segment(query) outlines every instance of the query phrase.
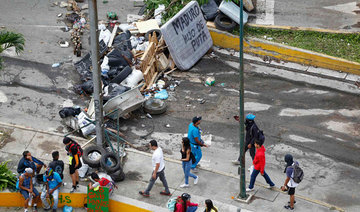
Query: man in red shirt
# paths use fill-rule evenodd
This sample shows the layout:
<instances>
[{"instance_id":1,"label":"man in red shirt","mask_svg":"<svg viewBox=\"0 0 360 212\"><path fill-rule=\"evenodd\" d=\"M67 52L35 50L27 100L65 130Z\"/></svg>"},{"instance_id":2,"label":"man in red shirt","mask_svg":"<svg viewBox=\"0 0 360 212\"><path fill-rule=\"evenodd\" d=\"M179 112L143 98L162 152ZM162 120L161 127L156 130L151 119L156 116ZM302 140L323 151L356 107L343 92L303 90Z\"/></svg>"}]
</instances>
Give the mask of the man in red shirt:
<instances>
[{"instance_id":1,"label":"man in red shirt","mask_svg":"<svg viewBox=\"0 0 360 212\"><path fill-rule=\"evenodd\" d=\"M261 141L257 141L256 139L255 143L256 153L253 161L254 169L251 175L250 183L248 189L247 187L246 191L249 192L254 190L254 185L256 178L260 171L261 174L265 179L268 184L270 189L275 186L275 185L267 174L264 169L265 167L266 162L265 157L265 149Z\"/></svg>"}]
</instances>

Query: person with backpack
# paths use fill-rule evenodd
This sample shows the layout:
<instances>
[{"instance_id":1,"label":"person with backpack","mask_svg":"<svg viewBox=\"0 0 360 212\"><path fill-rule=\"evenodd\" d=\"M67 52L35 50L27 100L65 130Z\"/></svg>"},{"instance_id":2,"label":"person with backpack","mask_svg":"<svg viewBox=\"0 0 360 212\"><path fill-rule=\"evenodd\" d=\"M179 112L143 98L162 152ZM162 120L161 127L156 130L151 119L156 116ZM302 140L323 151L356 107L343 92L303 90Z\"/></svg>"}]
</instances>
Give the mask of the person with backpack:
<instances>
[{"instance_id":1,"label":"person with backpack","mask_svg":"<svg viewBox=\"0 0 360 212\"><path fill-rule=\"evenodd\" d=\"M33 212L37 212L37 204L39 201L39 197L40 197L39 193L35 187L33 185L32 181L33 171L34 173L33 169L28 167L29 168L25 168L24 172L20 175L19 180L19 188L20 192L24 198L25 199L24 206L24 212L28 212L28 206L31 206L31 202L33 199Z\"/></svg>"},{"instance_id":2,"label":"person with backpack","mask_svg":"<svg viewBox=\"0 0 360 212\"><path fill-rule=\"evenodd\" d=\"M44 206L44 210L47 211L51 209L51 205L48 203L47 199L49 199L51 194L54 202L52 212L56 212L58 204L59 196L59 191L62 184L62 180L59 174L56 172L51 168L48 168L43 176L43 181L44 181L46 186L45 186L43 191L41 194L41 199Z\"/></svg>"},{"instance_id":3,"label":"person with backpack","mask_svg":"<svg viewBox=\"0 0 360 212\"><path fill-rule=\"evenodd\" d=\"M105 187L109 188L109 195L111 195L113 191L113 188L117 188L117 187L113 181L111 180L113 179L108 179L104 177L100 178L99 177L97 173L93 172L92 174L91 172L91 177L95 182L94 184L90 183L89 184L89 190L94 189L98 189L99 186Z\"/></svg>"},{"instance_id":4,"label":"person with backpack","mask_svg":"<svg viewBox=\"0 0 360 212\"><path fill-rule=\"evenodd\" d=\"M265 140L265 138L262 131L260 130L259 129L254 120L256 116L255 115L250 113L246 117L245 123L246 129L245 127L246 132L245 139L245 153L248 149L252 160L254 160L256 150L255 145L255 140L260 140L263 144ZM233 162L234 165L240 165L240 160L241 162L240 154L238 158L238 159L234 161Z\"/></svg>"},{"instance_id":5,"label":"person with backpack","mask_svg":"<svg viewBox=\"0 0 360 212\"><path fill-rule=\"evenodd\" d=\"M269 185L269 187L270 189L276 185L271 181L271 180L267 173L265 171L266 160L265 159L265 147L263 146L261 141L256 140L255 143L256 153L253 161L254 169L251 175L250 183L248 188L245 190L248 192L253 191L256 178L259 173L261 173L261 174Z\"/></svg>"},{"instance_id":6,"label":"person with backpack","mask_svg":"<svg viewBox=\"0 0 360 212\"><path fill-rule=\"evenodd\" d=\"M52 151L52 156L53 160L54 161L50 162L49 167L60 175L61 179L63 179L64 163L62 160L59 160L59 153L58 151L54 151L53 153Z\"/></svg>"},{"instance_id":7,"label":"person with backpack","mask_svg":"<svg viewBox=\"0 0 360 212\"><path fill-rule=\"evenodd\" d=\"M65 137L63 140L63 142L66 146L65 148L68 153L69 157L69 169L71 178L73 183L70 193L72 193L76 191L79 183L79 176L78 169L82 167L82 164L80 160L81 155L82 157L83 151L80 145L69 137Z\"/></svg>"},{"instance_id":8,"label":"person with backpack","mask_svg":"<svg viewBox=\"0 0 360 212\"><path fill-rule=\"evenodd\" d=\"M205 200L205 204L206 208L205 208L204 212L218 212L218 209L214 206L212 201L210 199L206 199L208 200Z\"/></svg>"},{"instance_id":9,"label":"person with backpack","mask_svg":"<svg viewBox=\"0 0 360 212\"><path fill-rule=\"evenodd\" d=\"M290 154L286 154L284 158L284 159L286 163L286 167L284 171L285 174L286 172L286 178L283 186L281 186L281 190L284 191L288 191L288 195L290 195L290 200L287 205L283 207L289 210L294 210L294 204L296 203L295 198L295 189L301 181L303 179L303 175L304 175L302 170L299 166L299 162L293 161L293 156Z\"/></svg>"},{"instance_id":10,"label":"person with backpack","mask_svg":"<svg viewBox=\"0 0 360 212\"><path fill-rule=\"evenodd\" d=\"M203 141L201 138L201 130L199 127L202 118L201 116L200 116L193 117L192 122L192 123L189 124L188 131L188 138L190 141L191 147L191 151L195 157L196 161L196 162L191 165L191 169L195 172L198 170L196 168L202 157L202 152L201 147L208 147Z\"/></svg>"},{"instance_id":11,"label":"person with backpack","mask_svg":"<svg viewBox=\"0 0 360 212\"><path fill-rule=\"evenodd\" d=\"M185 183L182 185L179 186L182 188L189 187L189 176L194 178L194 184L196 185L198 182L199 177L194 174L190 172L191 166L192 164L196 162L196 160L194 156L191 151L190 141L187 137L183 137L185 138L182 138L182 147L180 151L182 158L181 157L183 172L184 170L185 179Z\"/></svg>"},{"instance_id":12,"label":"person with backpack","mask_svg":"<svg viewBox=\"0 0 360 212\"><path fill-rule=\"evenodd\" d=\"M187 193L183 193L180 198L177 199L177 203L176 203L174 212L193 212L197 210L198 208L198 204L196 203L191 203L190 200L191 198L190 194Z\"/></svg>"}]
</instances>

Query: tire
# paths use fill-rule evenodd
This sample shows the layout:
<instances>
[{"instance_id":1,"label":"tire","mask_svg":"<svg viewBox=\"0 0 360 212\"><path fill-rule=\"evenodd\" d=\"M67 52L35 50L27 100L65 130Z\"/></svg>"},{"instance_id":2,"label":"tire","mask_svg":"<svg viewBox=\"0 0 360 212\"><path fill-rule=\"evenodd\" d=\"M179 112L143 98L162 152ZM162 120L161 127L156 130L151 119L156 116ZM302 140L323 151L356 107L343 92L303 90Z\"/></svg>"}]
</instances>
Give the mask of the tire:
<instances>
[{"instance_id":1,"label":"tire","mask_svg":"<svg viewBox=\"0 0 360 212\"><path fill-rule=\"evenodd\" d=\"M88 166L92 168L96 168L100 167L100 160L101 158L97 160L92 160L89 158L89 154L94 153L92 152L97 152L102 156L106 153L105 149L101 147L94 145L92 146L86 147L83 152L83 154L82 159L85 164L90 165Z\"/></svg>"},{"instance_id":2,"label":"tire","mask_svg":"<svg viewBox=\"0 0 360 212\"><path fill-rule=\"evenodd\" d=\"M146 101L145 100L144 107L144 111L152 115L156 115L161 114L167 111L167 106L166 102L159 99L156 99L152 98Z\"/></svg>"},{"instance_id":3,"label":"tire","mask_svg":"<svg viewBox=\"0 0 360 212\"><path fill-rule=\"evenodd\" d=\"M217 15L214 21L216 28L220 30L231 32L236 28L237 24L237 23L225 15L226 14L221 13Z\"/></svg>"},{"instance_id":4,"label":"tire","mask_svg":"<svg viewBox=\"0 0 360 212\"><path fill-rule=\"evenodd\" d=\"M138 13L138 15L140 15L141 16L142 14L143 16L146 10L147 5L145 3L140 9Z\"/></svg>"},{"instance_id":5,"label":"tire","mask_svg":"<svg viewBox=\"0 0 360 212\"><path fill-rule=\"evenodd\" d=\"M155 31L157 36L157 40L159 41L162 35L161 31L158 29L151 29L153 30L149 30L145 35L145 40L148 41L149 37L150 32L151 34Z\"/></svg>"},{"instance_id":6,"label":"tire","mask_svg":"<svg viewBox=\"0 0 360 212\"><path fill-rule=\"evenodd\" d=\"M116 182L120 182L124 180L125 178L125 174L121 168L112 174L110 174L111 178Z\"/></svg>"},{"instance_id":7,"label":"tire","mask_svg":"<svg viewBox=\"0 0 360 212\"><path fill-rule=\"evenodd\" d=\"M100 160L100 164L102 168L106 171L106 173L110 175L111 174L121 169L120 163L120 159L115 153L111 152L108 152L103 155L102 156ZM108 166L106 163L107 159L108 159L111 158L115 164L116 165Z\"/></svg>"}]
</instances>

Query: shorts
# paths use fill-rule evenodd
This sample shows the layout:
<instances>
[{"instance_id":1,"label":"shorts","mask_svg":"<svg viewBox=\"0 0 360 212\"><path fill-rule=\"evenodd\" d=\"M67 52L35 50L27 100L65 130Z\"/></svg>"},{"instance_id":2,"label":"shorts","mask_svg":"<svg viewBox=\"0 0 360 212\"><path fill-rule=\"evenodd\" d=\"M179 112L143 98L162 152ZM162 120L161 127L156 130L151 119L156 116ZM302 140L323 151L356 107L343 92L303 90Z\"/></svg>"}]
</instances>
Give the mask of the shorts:
<instances>
[{"instance_id":1,"label":"shorts","mask_svg":"<svg viewBox=\"0 0 360 212\"><path fill-rule=\"evenodd\" d=\"M288 187L287 185L288 195L294 195L295 193L295 187Z\"/></svg>"},{"instance_id":2,"label":"shorts","mask_svg":"<svg viewBox=\"0 0 360 212\"><path fill-rule=\"evenodd\" d=\"M29 198L29 192L25 190L20 189L20 193L22 194L25 199L25 200ZM33 187L33 191L37 197L38 195L39 197L39 193L36 189L36 188Z\"/></svg>"},{"instance_id":3,"label":"shorts","mask_svg":"<svg viewBox=\"0 0 360 212\"><path fill-rule=\"evenodd\" d=\"M82 167L82 164L80 160L79 161L79 166L75 168L75 165L76 163L74 158L72 162L70 166L69 164L70 175L75 173L76 170Z\"/></svg>"}]
</instances>

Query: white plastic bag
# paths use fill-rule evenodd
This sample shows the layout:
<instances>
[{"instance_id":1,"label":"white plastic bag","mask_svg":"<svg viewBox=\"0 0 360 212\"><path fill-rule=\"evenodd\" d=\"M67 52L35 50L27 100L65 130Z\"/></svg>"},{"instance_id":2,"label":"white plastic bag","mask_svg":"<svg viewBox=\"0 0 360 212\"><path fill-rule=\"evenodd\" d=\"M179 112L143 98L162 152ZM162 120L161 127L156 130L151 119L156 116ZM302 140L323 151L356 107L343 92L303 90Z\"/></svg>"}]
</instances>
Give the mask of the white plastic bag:
<instances>
[{"instance_id":1,"label":"white plastic bag","mask_svg":"<svg viewBox=\"0 0 360 212\"><path fill-rule=\"evenodd\" d=\"M140 70L134 69L133 69L132 73L121 83L122 85L127 86L132 88L136 86L137 86L137 85L143 78L143 74Z\"/></svg>"},{"instance_id":2,"label":"white plastic bag","mask_svg":"<svg viewBox=\"0 0 360 212\"><path fill-rule=\"evenodd\" d=\"M83 162L82 158L80 158L80 160L82 164L81 168L78 169L79 177L83 178L83 176L84 178L89 168L89 166Z\"/></svg>"},{"instance_id":3,"label":"white plastic bag","mask_svg":"<svg viewBox=\"0 0 360 212\"><path fill-rule=\"evenodd\" d=\"M78 124L81 129L81 133L82 132L84 136L86 136L90 134L95 131L96 126L93 124L92 123L90 124L89 125L90 122L85 118L91 119L87 116L88 115L83 112L83 111L78 115L76 116ZM85 127L84 127L86 124L87 126ZM81 128L82 127L84 128ZM88 126L87 123L88 125L89 124Z\"/></svg>"}]
</instances>

